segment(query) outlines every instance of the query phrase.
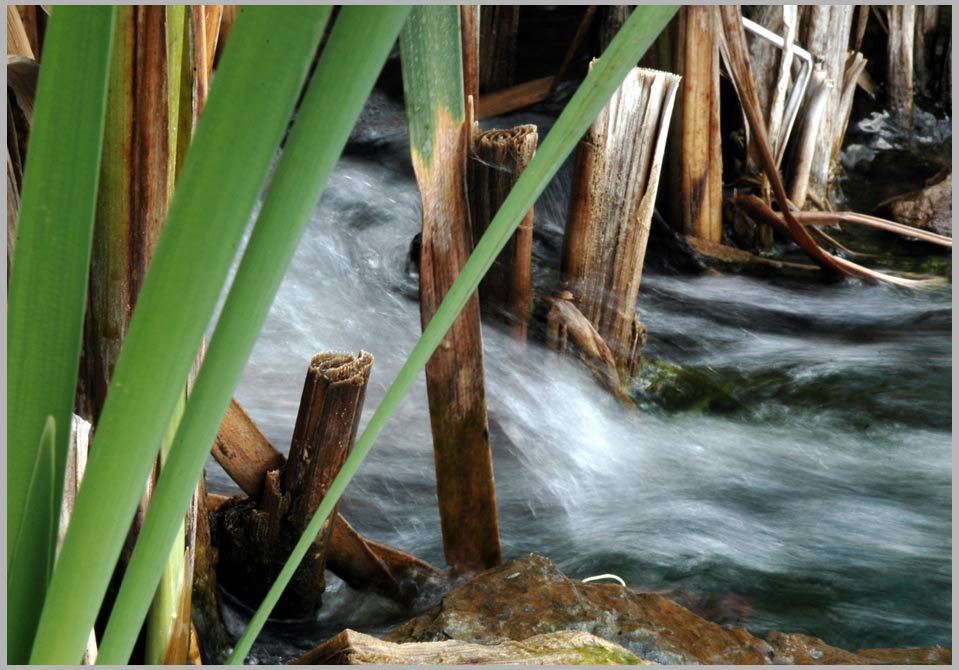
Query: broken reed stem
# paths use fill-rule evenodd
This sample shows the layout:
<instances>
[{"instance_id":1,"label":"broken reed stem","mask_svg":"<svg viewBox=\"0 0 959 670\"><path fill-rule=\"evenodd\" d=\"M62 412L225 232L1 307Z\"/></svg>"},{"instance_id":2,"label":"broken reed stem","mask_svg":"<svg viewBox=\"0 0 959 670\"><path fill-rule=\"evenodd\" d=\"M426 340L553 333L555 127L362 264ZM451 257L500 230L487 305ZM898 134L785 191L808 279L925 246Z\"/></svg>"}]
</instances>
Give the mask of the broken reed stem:
<instances>
[{"instance_id":1,"label":"broken reed stem","mask_svg":"<svg viewBox=\"0 0 959 670\"><path fill-rule=\"evenodd\" d=\"M279 469L286 461L285 457L275 448L236 400L231 398L231 403L219 429L212 452L215 459L247 495L255 498L260 495L265 474L269 471Z\"/></svg>"},{"instance_id":2,"label":"broken reed stem","mask_svg":"<svg viewBox=\"0 0 959 670\"><path fill-rule=\"evenodd\" d=\"M803 225L830 225L838 223L847 223L861 225L883 230L948 248L952 248L953 244L952 239L948 237L878 217L850 212L800 212L795 215Z\"/></svg>"},{"instance_id":3,"label":"broken reed stem","mask_svg":"<svg viewBox=\"0 0 959 670\"><path fill-rule=\"evenodd\" d=\"M536 125L524 125L508 130L491 130L480 133L476 124L468 168L468 197L471 215L473 243L478 241L535 153L538 137ZM516 340L525 341L533 296L531 277L532 244L533 236L533 210L531 208L498 256L480 284L479 293L482 310L507 321Z\"/></svg>"},{"instance_id":4,"label":"broken reed stem","mask_svg":"<svg viewBox=\"0 0 959 670\"><path fill-rule=\"evenodd\" d=\"M42 41L48 16L40 6L32 5L17 5L17 10L20 17L28 40L36 60L40 62L42 55Z\"/></svg>"},{"instance_id":5,"label":"broken reed stem","mask_svg":"<svg viewBox=\"0 0 959 670\"><path fill-rule=\"evenodd\" d=\"M678 14L675 60L677 71L681 76L676 102L677 108L676 120L671 127L670 176L669 184L672 219L684 234L719 243L722 236L722 154L720 124L719 54L715 13L706 6L684 6Z\"/></svg>"},{"instance_id":6,"label":"broken reed stem","mask_svg":"<svg viewBox=\"0 0 959 670\"><path fill-rule=\"evenodd\" d=\"M209 81L213 67L224 8L223 5L203 5L204 23L205 32L204 37L205 55L204 64L206 68L205 75L207 81Z\"/></svg>"},{"instance_id":7,"label":"broken reed stem","mask_svg":"<svg viewBox=\"0 0 959 670\"><path fill-rule=\"evenodd\" d=\"M335 513L328 546L327 568L356 589L372 588L385 597L409 605L427 581L440 578L443 572L399 549L363 538L340 513ZM217 437L214 455L227 473L248 495L256 499L262 489L264 480L269 471L280 471L286 459L270 442L240 404L233 399ZM211 508L223 502L213 494L209 494L206 502Z\"/></svg>"},{"instance_id":8,"label":"broken reed stem","mask_svg":"<svg viewBox=\"0 0 959 670\"><path fill-rule=\"evenodd\" d=\"M806 201L808 188L822 120L833 84L826 76L825 70L818 62L811 76L809 100L806 106L802 132L798 138L793 156L793 177L790 193L790 200L797 208L802 209Z\"/></svg>"},{"instance_id":9,"label":"broken reed stem","mask_svg":"<svg viewBox=\"0 0 959 670\"><path fill-rule=\"evenodd\" d=\"M844 117L840 109L840 100L843 90L842 84L846 68L849 39L852 29L854 5L809 5L801 7L797 43L802 44L813 57L822 60L826 76L834 85L827 95L823 112L818 124L818 136L813 154L808 186L808 190L817 200L825 202L835 173L834 155L838 155L837 145L841 145L846 130ZM810 118L805 120L812 124L816 121Z\"/></svg>"},{"instance_id":10,"label":"broken reed stem","mask_svg":"<svg viewBox=\"0 0 959 670\"><path fill-rule=\"evenodd\" d=\"M505 88L513 84L516 57L520 7L516 5L482 5L480 11L479 74L479 90L481 94Z\"/></svg>"},{"instance_id":11,"label":"broken reed stem","mask_svg":"<svg viewBox=\"0 0 959 670\"><path fill-rule=\"evenodd\" d=\"M779 54L779 68L767 118L767 127L772 149L779 165L788 139L784 130L787 92L791 79L791 74L793 63L793 53L792 48L795 40L798 20L798 13L795 5L785 5L781 8L783 23L783 47Z\"/></svg>"},{"instance_id":12,"label":"broken reed stem","mask_svg":"<svg viewBox=\"0 0 959 670\"><path fill-rule=\"evenodd\" d=\"M36 60L37 56L29 38L21 16L14 5L6 5L7 32L7 54L23 56Z\"/></svg>"},{"instance_id":13,"label":"broken reed stem","mask_svg":"<svg viewBox=\"0 0 959 670\"><path fill-rule=\"evenodd\" d=\"M858 81L865 70L867 61L859 51L852 51L847 54L847 59L841 88L837 115L840 120L840 128L847 129L852 109L853 100ZM838 163L843 137L840 137L833 142L833 149L830 159L834 165Z\"/></svg>"},{"instance_id":14,"label":"broken reed stem","mask_svg":"<svg viewBox=\"0 0 959 670\"><path fill-rule=\"evenodd\" d=\"M96 425L144 277L167 212L170 151L168 139L169 127L165 7L126 7L117 11L113 56L111 67L90 276L89 303L86 326L80 398L78 402L82 415Z\"/></svg>"},{"instance_id":15,"label":"broken reed stem","mask_svg":"<svg viewBox=\"0 0 959 670\"><path fill-rule=\"evenodd\" d=\"M906 132L912 129L914 72L913 68L914 56L916 5L889 5L885 9L888 22L887 65L887 89L889 105L895 122Z\"/></svg>"},{"instance_id":16,"label":"broken reed stem","mask_svg":"<svg viewBox=\"0 0 959 670\"><path fill-rule=\"evenodd\" d=\"M460 19L463 67L464 99L468 100L471 95L474 107L478 106L480 98L479 91L479 64L480 60L479 49L480 39L479 35L480 15L480 5L460 5Z\"/></svg>"},{"instance_id":17,"label":"broken reed stem","mask_svg":"<svg viewBox=\"0 0 959 670\"><path fill-rule=\"evenodd\" d=\"M71 424L71 431L64 482L64 487L60 510L56 552L58 557L63 542L86 466L91 437L92 425L87 421L74 413ZM96 661L98 647L95 630L91 630L86 649L81 661L82 665L93 665Z\"/></svg>"},{"instance_id":18,"label":"broken reed stem","mask_svg":"<svg viewBox=\"0 0 959 670\"><path fill-rule=\"evenodd\" d=\"M224 5L220 23L220 27L216 44L215 59L220 57L234 25L240 6L236 5Z\"/></svg>"},{"instance_id":19,"label":"broken reed stem","mask_svg":"<svg viewBox=\"0 0 959 670\"><path fill-rule=\"evenodd\" d=\"M635 307L671 113L680 78L668 73L634 68L589 129L578 148L563 255L562 269L565 287L573 294L575 303L612 350L622 380L632 375L638 364L642 329Z\"/></svg>"},{"instance_id":20,"label":"broken reed stem","mask_svg":"<svg viewBox=\"0 0 959 670\"><path fill-rule=\"evenodd\" d=\"M550 307L547 317L548 345L553 351L562 352L575 349L583 363L590 369L599 382L622 401L629 402L629 397L622 389L614 356L608 346L592 324L579 310L572 301L572 294L564 290L557 297L547 299ZM644 332L641 339L641 344L645 344L646 337Z\"/></svg>"},{"instance_id":21,"label":"broken reed stem","mask_svg":"<svg viewBox=\"0 0 959 670\"><path fill-rule=\"evenodd\" d=\"M548 76L482 95L478 107L478 118L483 119L503 115L535 104L547 99L556 77Z\"/></svg>"},{"instance_id":22,"label":"broken reed stem","mask_svg":"<svg viewBox=\"0 0 959 670\"><path fill-rule=\"evenodd\" d=\"M394 547L364 539L341 515L337 515L333 524L327 559L327 567L354 589L371 588L381 595L409 607L413 604L417 596L428 582L442 580L443 573L427 563Z\"/></svg>"},{"instance_id":23,"label":"broken reed stem","mask_svg":"<svg viewBox=\"0 0 959 670\"><path fill-rule=\"evenodd\" d=\"M305 529L349 453L355 438L373 358L366 351L357 355L327 352L313 357L308 368L291 445L290 456L283 471L273 470L266 473L259 500L233 499L217 510L216 536L220 552L220 573L224 585L243 601L253 604L260 601L279 572L290 551ZM278 604L279 612L294 616L309 616L319 609L325 587L324 571L333 515L313 541L311 553L300 567Z\"/></svg>"}]
</instances>

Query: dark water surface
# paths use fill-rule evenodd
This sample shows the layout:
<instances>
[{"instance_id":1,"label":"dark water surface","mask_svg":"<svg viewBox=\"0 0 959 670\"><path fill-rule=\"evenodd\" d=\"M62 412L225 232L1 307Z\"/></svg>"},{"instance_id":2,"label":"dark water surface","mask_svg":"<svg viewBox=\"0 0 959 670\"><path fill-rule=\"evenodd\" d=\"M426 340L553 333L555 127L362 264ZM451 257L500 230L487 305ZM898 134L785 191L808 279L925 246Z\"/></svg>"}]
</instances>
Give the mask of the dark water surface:
<instances>
[{"instance_id":1,"label":"dark water surface","mask_svg":"<svg viewBox=\"0 0 959 670\"><path fill-rule=\"evenodd\" d=\"M601 390L577 361L557 357L536 342L522 348L493 326L484 327L488 399L503 548L506 559L533 552L548 556L573 578L614 572L635 589L669 591L689 601L736 603L718 616L760 634L773 629L811 634L844 648L951 644L951 287L914 291L849 283L777 282L733 276L675 277L646 274L637 310L651 332L645 354L685 369L676 377L646 371L633 389L643 411L628 412ZM420 221L419 201L402 142L390 144L392 129L383 133L384 149L342 159L293 261L236 395L278 447L287 450L309 357L322 349L367 350L376 356L363 419L364 426L420 333L415 276L410 272L407 249ZM366 535L443 565L425 387L422 374L346 493L341 511ZM379 597L356 593L331 576L326 606L316 622L272 624L253 654L258 662L288 661L345 627L377 632L408 615ZM570 177L567 168L547 191L536 209L536 286L546 289L554 279ZM208 469L211 490L237 490L213 463ZM241 609L228 608L231 626L242 625Z\"/></svg>"}]
</instances>

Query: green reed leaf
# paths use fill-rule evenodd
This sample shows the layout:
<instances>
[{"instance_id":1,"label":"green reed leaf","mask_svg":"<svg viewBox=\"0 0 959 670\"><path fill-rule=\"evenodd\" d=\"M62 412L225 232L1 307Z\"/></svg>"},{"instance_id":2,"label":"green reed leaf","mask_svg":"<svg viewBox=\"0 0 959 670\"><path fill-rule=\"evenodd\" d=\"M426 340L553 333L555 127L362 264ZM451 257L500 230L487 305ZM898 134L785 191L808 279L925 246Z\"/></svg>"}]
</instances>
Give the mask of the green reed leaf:
<instances>
[{"instance_id":1,"label":"green reed leaf","mask_svg":"<svg viewBox=\"0 0 959 670\"><path fill-rule=\"evenodd\" d=\"M129 657L147 605L162 571L165 554L174 538L231 397L294 252L336 162L398 34L409 8L348 6L342 10L325 47L282 154L207 351L172 448L159 477L152 501L101 645L98 663L124 663Z\"/></svg>"},{"instance_id":2,"label":"green reed leaf","mask_svg":"<svg viewBox=\"0 0 959 670\"><path fill-rule=\"evenodd\" d=\"M45 602L31 656L32 663L77 663L82 655L145 482L182 391L259 192L265 180L330 13L330 7L245 7L240 11L179 178L169 213L136 307L95 434L86 471ZM156 551L166 560L169 544Z\"/></svg>"},{"instance_id":3,"label":"green reed leaf","mask_svg":"<svg viewBox=\"0 0 959 670\"><path fill-rule=\"evenodd\" d=\"M59 426L70 426L78 375L102 138L114 9L108 7L63 7L49 23L40 75L8 295L7 506L8 583L33 586L36 590L16 589L8 600L8 621L21 632L9 636L8 662L26 662L43 599L54 547L48 539L55 534L56 519L45 521L47 515L27 508L34 468L48 416ZM29 498L30 502L46 506L46 495L52 496L54 510L59 510L70 430L59 430L52 442L52 476L43 478L50 491ZM30 545L41 553L14 566L11 561L15 547L33 535L38 541ZM35 521L28 529L20 525L27 517Z\"/></svg>"}]
</instances>

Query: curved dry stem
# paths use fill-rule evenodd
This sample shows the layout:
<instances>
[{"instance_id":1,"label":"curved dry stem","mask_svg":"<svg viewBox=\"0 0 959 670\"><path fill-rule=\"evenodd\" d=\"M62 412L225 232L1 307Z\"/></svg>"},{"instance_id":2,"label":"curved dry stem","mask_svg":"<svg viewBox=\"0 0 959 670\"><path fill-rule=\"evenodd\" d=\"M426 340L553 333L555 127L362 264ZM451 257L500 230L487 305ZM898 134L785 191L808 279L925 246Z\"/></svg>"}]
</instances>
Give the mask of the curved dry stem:
<instances>
[{"instance_id":1,"label":"curved dry stem","mask_svg":"<svg viewBox=\"0 0 959 670\"><path fill-rule=\"evenodd\" d=\"M811 226L828 225L838 223L847 223L865 226L888 231L896 234L916 239L952 249L952 238L882 218L853 212L799 212L794 214L802 224Z\"/></svg>"}]
</instances>

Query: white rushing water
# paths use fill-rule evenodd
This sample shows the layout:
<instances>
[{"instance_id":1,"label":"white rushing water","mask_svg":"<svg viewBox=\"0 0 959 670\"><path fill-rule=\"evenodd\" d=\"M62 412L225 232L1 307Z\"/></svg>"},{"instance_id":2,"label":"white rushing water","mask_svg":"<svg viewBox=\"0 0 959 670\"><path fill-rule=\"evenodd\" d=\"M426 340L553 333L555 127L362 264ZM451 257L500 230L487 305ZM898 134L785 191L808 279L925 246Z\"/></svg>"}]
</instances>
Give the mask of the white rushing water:
<instances>
[{"instance_id":1,"label":"white rushing water","mask_svg":"<svg viewBox=\"0 0 959 670\"><path fill-rule=\"evenodd\" d=\"M728 618L759 633L772 629L810 633L847 647L950 644L951 534L951 290L916 293L861 285L783 284L737 277L645 277L638 309L651 334L647 353L694 369L721 398L668 412L650 400L641 411L629 411L603 391L576 360L556 356L536 341L521 347L494 326L483 326L488 402L504 556L544 553L574 578L612 571L637 588L734 597L740 605ZM310 355L323 350L368 350L376 356L361 426L369 419L420 333L416 278L408 262L409 243L419 228L421 207L401 145L373 155L342 158L292 264L235 395L276 445L287 450ZM443 565L424 377L422 373L345 495L342 511L364 534ZM287 659L347 625L374 628L396 612L333 581L332 593L316 627L278 635L296 640L270 658ZM552 280L565 212L569 166L537 206L536 282L547 287ZM207 472L212 490L237 490L212 462Z\"/></svg>"}]
</instances>

